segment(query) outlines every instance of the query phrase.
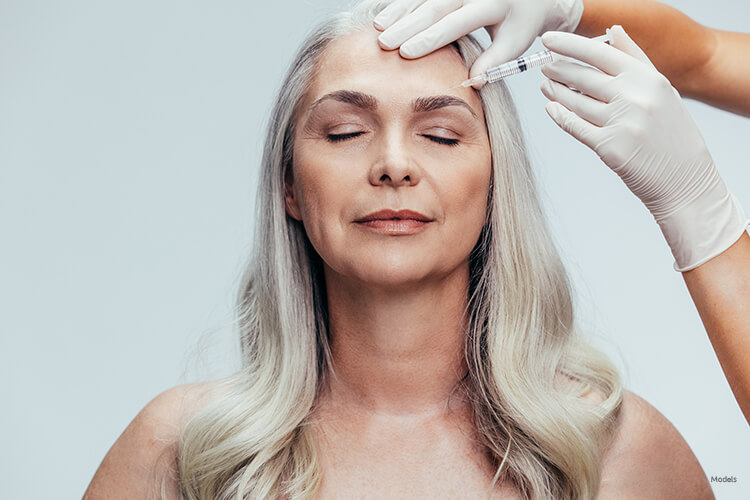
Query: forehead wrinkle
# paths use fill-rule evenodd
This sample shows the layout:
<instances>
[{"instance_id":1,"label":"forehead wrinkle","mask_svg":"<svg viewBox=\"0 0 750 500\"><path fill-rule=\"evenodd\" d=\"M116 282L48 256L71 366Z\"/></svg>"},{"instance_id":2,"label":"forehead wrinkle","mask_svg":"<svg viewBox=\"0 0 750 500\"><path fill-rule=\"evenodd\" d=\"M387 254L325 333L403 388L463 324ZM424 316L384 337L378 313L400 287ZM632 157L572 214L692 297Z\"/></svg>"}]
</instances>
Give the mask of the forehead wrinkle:
<instances>
[{"instance_id":1,"label":"forehead wrinkle","mask_svg":"<svg viewBox=\"0 0 750 500\"><path fill-rule=\"evenodd\" d=\"M370 111L376 111L378 104L377 98L369 94L350 90L338 90L327 94L316 100L309 108L312 110L325 100L331 99L340 102L351 104L357 107ZM479 119L477 115L470 105L464 100L454 96L448 95L440 95L415 98L412 102L412 110L417 113L424 112L428 112L450 106L460 106L466 108L472 115L475 119Z\"/></svg>"}]
</instances>

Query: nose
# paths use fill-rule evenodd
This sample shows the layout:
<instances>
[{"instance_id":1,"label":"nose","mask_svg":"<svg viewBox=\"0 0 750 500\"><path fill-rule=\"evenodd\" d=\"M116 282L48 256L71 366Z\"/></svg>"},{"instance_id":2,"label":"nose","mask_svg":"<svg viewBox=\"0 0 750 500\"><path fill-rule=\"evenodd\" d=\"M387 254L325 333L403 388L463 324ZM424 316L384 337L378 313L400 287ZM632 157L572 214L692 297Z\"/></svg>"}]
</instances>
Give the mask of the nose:
<instances>
[{"instance_id":1,"label":"nose","mask_svg":"<svg viewBox=\"0 0 750 500\"><path fill-rule=\"evenodd\" d=\"M377 148L376 156L371 166L369 174L369 180L372 186L388 185L396 187L416 185L422 177L413 152L409 146L408 141L400 131L392 131L387 135L382 136Z\"/></svg>"}]
</instances>

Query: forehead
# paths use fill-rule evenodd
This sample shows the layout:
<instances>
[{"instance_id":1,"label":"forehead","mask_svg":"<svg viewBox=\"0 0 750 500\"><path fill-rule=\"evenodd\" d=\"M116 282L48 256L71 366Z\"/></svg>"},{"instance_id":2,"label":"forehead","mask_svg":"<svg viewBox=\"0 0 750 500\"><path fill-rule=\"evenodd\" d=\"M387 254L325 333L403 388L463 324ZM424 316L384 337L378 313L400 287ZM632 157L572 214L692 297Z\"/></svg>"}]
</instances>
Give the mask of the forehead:
<instances>
[{"instance_id":1,"label":"forehead","mask_svg":"<svg viewBox=\"0 0 750 500\"><path fill-rule=\"evenodd\" d=\"M387 51L380 49L377 40L378 32L373 28L349 33L330 42L319 62L317 71L306 100L308 105L327 93L343 89L359 91L375 96L379 101L406 104L417 98L434 95L454 95L468 102L478 117L483 117L481 102L477 92L471 88L448 89L457 85L468 78L468 70L459 55L454 48L447 46L421 58L410 60L402 58L397 50Z\"/></svg>"}]
</instances>

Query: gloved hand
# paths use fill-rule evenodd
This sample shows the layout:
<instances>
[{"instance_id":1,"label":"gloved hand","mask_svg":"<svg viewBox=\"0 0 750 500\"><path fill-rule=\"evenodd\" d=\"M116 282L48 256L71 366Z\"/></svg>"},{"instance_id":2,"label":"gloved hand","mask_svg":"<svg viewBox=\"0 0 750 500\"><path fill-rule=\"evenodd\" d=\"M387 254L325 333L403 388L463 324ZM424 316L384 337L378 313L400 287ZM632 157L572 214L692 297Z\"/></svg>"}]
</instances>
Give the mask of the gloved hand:
<instances>
[{"instance_id":1,"label":"gloved hand","mask_svg":"<svg viewBox=\"0 0 750 500\"><path fill-rule=\"evenodd\" d=\"M532 43L539 34L549 30L573 31L579 23L583 10L582 0L396 0L374 18L374 25L377 30L384 30L378 38L381 47L389 51L400 47L400 55L409 59L421 57L481 27L485 27L493 43L474 63L470 72L470 78L482 73L488 68L507 62L521 55ZM480 89L483 83L477 83L475 87Z\"/></svg>"},{"instance_id":2,"label":"gloved hand","mask_svg":"<svg viewBox=\"0 0 750 500\"><path fill-rule=\"evenodd\" d=\"M552 32L542 35L542 41L551 51L583 61L594 68L562 59L544 66L541 71L549 78L542 85L542 92L550 101L546 107L548 114L564 130L596 152L646 206L658 224L675 258L674 269L680 272L688 271L719 255L737 241L750 223L741 206L723 182L701 135L677 92L620 26L611 28L613 46L568 33Z\"/></svg>"}]
</instances>

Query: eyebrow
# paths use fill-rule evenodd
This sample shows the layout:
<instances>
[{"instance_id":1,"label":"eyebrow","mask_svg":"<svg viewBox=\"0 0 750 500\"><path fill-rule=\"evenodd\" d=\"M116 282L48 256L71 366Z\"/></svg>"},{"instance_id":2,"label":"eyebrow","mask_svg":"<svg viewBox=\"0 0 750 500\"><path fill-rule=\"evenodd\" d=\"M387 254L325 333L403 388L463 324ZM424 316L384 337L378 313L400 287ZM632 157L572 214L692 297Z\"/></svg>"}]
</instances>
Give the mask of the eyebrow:
<instances>
[{"instance_id":1,"label":"eyebrow","mask_svg":"<svg viewBox=\"0 0 750 500\"><path fill-rule=\"evenodd\" d=\"M324 101L329 99L350 104L368 111L376 111L378 102L374 96L357 91L345 90L339 90L327 94L316 100L309 108L312 110ZM420 97L412 101L411 105L413 112L428 112L451 106L460 106L465 108L471 113L474 118L478 118L475 112L467 102L457 97L449 95L437 95L439 96Z\"/></svg>"}]
</instances>

